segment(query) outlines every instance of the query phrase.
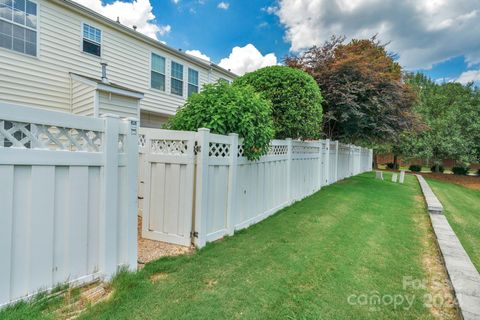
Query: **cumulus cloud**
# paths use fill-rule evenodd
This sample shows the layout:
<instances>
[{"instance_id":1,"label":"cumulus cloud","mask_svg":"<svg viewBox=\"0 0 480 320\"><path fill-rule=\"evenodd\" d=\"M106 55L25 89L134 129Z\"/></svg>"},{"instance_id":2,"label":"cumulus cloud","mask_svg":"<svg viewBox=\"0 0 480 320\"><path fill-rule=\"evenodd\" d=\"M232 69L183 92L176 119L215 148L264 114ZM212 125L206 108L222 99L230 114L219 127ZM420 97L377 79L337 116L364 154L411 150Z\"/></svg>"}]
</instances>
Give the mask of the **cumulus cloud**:
<instances>
[{"instance_id":1,"label":"cumulus cloud","mask_svg":"<svg viewBox=\"0 0 480 320\"><path fill-rule=\"evenodd\" d=\"M185 53L193 56L207 61L211 61L210 57L202 53L201 51L197 50L186 50Z\"/></svg>"},{"instance_id":2,"label":"cumulus cloud","mask_svg":"<svg viewBox=\"0 0 480 320\"><path fill-rule=\"evenodd\" d=\"M260 68L277 64L277 58L274 53L271 53L264 55L252 44L248 44L243 47L234 47L228 58L223 58L218 65L225 69L230 69L234 73L241 75L245 74L246 72L250 72Z\"/></svg>"},{"instance_id":3,"label":"cumulus cloud","mask_svg":"<svg viewBox=\"0 0 480 320\"><path fill-rule=\"evenodd\" d=\"M463 72L456 80L456 82L461 82L459 83L466 84L472 82L474 82L480 84L480 69L478 70L471 70Z\"/></svg>"},{"instance_id":4,"label":"cumulus cloud","mask_svg":"<svg viewBox=\"0 0 480 320\"><path fill-rule=\"evenodd\" d=\"M275 12L286 29L285 39L291 43L291 50L296 52L314 45L320 45L333 34L340 35L345 35L349 38L367 38L377 34L381 41L390 42L388 49L399 54L401 64L410 69L423 68L430 68L433 64L448 60L453 57L464 55L470 66L480 62L480 43L477 38L480 33L480 2L476 0L311 0L279 0L278 8Z\"/></svg>"},{"instance_id":5,"label":"cumulus cloud","mask_svg":"<svg viewBox=\"0 0 480 320\"><path fill-rule=\"evenodd\" d=\"M138 31L154 39L158 39L158 35L163 36L171 31L171 25L159 25L155 23L155 16L153 13L153 9L150 0L135 0L132 2L116 1L109 4L103 5L101 0L74 0L77 2L115 21L119 17L121 24L131 27L135 25Z\"/></svg>"},{"instance_id":6,"label":"cumulus cloud","mask_svg":"<svg viewBox=\"0 0 480 320\"><path fill-rule=\"evenodd\" d=\"M225 2L221 1L223 2L220 2L217 6L217 8L225 10L228 10L230 5L229 3Z\"/></svg>"}]
</instances>

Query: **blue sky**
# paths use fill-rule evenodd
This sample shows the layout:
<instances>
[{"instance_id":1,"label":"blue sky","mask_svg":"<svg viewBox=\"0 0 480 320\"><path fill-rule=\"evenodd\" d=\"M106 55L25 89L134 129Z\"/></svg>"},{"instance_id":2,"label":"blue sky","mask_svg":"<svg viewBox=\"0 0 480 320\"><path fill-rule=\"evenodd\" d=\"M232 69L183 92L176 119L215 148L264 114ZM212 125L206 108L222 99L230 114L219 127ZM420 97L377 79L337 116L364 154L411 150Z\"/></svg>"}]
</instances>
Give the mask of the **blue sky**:
<instances>
[{"instance_id":1,"label":"blue sky","mask_svg":"<svg viewBox=\"0 0 480 320\"><path fill-rule=\"evenodd\" d=\"M175 48L199 51L215 62L238 73L246 72L268 64L281 63L286 54L299 51L314 44L320 44L332 34L344 35L348 38L369 37L377 33L382 41L391 42L388 48L399 55L401 64L411 71L421 70L435 80L458 81L480 80L480 1L474 0L298 0L151 0L122 1L76 0L110 17L120 14L122 23L138 25L140 31L157 38ZM127 4L132 5L131 9L125 10Z\"/></svg>"}]
</instances>

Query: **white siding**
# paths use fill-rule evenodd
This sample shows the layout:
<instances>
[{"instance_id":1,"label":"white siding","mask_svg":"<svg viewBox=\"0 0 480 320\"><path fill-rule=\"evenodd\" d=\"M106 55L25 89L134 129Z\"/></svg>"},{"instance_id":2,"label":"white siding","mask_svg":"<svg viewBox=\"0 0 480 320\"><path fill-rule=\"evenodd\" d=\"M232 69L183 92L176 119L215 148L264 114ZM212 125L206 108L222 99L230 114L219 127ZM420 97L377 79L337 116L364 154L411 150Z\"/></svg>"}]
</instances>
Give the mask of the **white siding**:
<instances>
[{"instance_id":1,"label":"white siding","mask_svg":"<svg viewBox=\"0 0 480 320\"><path fill-rule=\"evenodd\" d=\"M72 92L71 109L72 113L79 115L90 116L94 115L94 101L95 91L93 87L88 85L87 84L72 80Z\"/></svg>"},{"instance_id":2,"label":"white siding","mask_svg":"<svg viewBox=\"0 0 480 320\"><path fill-rule=\"evenodd\" d=\"M188 66L199 71L199 86L208 81L209 68L185 59L180 55L176 56L160 48L126 34L90 17L81 15L75 11L46 0L38 0L39 8L39 57L32 57L4 49L0 49L0 101L71 112L72 107L71 102L69 72L99 79L101 75L100 61L108 63L108 77L111 82L146 94L141 103L141 109L173 116L179 106L183 105L187 92ZM83 53L81 49L82 34L82 21L102 29L102 58ZM166 57L166 92L150 89L150 58L152 51ZM184 65L184 98L170 94L170 69L172 60Z\"/></svg>"},{"instance_id":3,"label":"white siding","mask_svg":"<svg viewBox=\"0 0 480 320\"><path fill-rule=\"evenodd\" d=\"M116 94L104 92L99 92L99 107L100 105L99 113L100 115L109 113L118 115L118 116L127 118L130 117L139 118L138 109L137 107L138 103L136 98L131 98L123 96Z\"/></svg>"}]
</instances>

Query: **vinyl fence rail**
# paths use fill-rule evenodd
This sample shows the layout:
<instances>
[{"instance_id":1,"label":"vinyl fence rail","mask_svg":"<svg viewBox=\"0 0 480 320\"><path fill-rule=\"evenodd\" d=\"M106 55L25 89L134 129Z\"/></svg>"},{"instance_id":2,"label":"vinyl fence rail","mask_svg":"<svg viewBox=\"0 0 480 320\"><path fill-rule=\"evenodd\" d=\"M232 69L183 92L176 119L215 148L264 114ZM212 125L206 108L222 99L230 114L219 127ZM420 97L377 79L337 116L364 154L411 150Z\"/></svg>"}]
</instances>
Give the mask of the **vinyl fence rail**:
<instances>
[{"instance_id":1,"label":"vinyl fence rail","mask_svg":"<svg viewBox=\"0 0 480 320\"><path fill-rule=\"evenodd\" d=\"M143 212L143 222L142 235L147 238L187 245L193 241L197 247L204 247L206 243L232 234L237 230L245 228L262 220L288 205L314 193L323 187L339 180L371 170L372 158L372 150L328 140L310 141L272 140L268 153L257 161L249 161L244 155L243 141L235 133L228 136L209 133L209 129L200 129L196 132L187 132L141 128L139 139L141 157L139 190Z\"/></svg>"},{"instance_id":2,"label":"vinyl fence rail","mask_svg":"<svg viewBox=\"0 0 480 320\"><path fill-rule=\"evenodd\" d=\"M125 266L132 270L136 269L137 259L136 199L138 150L137 119L121 120L115 116L100 118L81 117L63 113L4 104L0 104L0 306L32 295L41 290L49 289L60 283L90 281L96 278L108 278L115 274L120 266Z\"/></svg>"}]
</instances>

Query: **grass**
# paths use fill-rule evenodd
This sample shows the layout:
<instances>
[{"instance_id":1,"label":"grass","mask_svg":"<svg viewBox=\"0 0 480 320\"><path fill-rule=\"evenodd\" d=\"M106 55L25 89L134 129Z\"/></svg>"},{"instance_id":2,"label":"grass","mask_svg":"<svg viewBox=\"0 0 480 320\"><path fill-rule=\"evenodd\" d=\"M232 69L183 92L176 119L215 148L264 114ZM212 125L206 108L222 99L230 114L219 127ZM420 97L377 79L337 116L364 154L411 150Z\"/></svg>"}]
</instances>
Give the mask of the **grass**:
<instances>
[{"instance_id":1,"label":"grass","mask_svg":"<svg viewBox=\"0 0 480 320\"><path fill-rule=\"evenodd\" d=\"M477 269L480 271L480 191L469 189L459 185L440 181L428 178L428 182L444 207L444 213L448 220Z\"/></svg>"},{"instance_id":2,"label":"grass","mask_svg":"<svg viewBox=\"0 0 480 320\"><path fill-rule=\"evenodd\" d=\"M114 292L111 299L87 309L80 318L85 319L358 319L429 319L433 316L422 299L428 288L403 285L404 276L419 280L428 279L429 275L425 257L435 251L426 213L415 177L408 175L404 185L374 179L371 172L335 184L285 209L262 222L190 255L160 259L147 265L144 269L136 273L120 273L112 283ZM22 303L0 313L0 319L50 319L52 315L48 306ZM414 297L411 308L406 301L396 306L387 298L378 302L364 304L364 300L358 300L359 296L368 297ZM348 298L356 294L352 304L348 303ZM442 269L438 262L434 267Z\"/></svg>"}]
</instances>

